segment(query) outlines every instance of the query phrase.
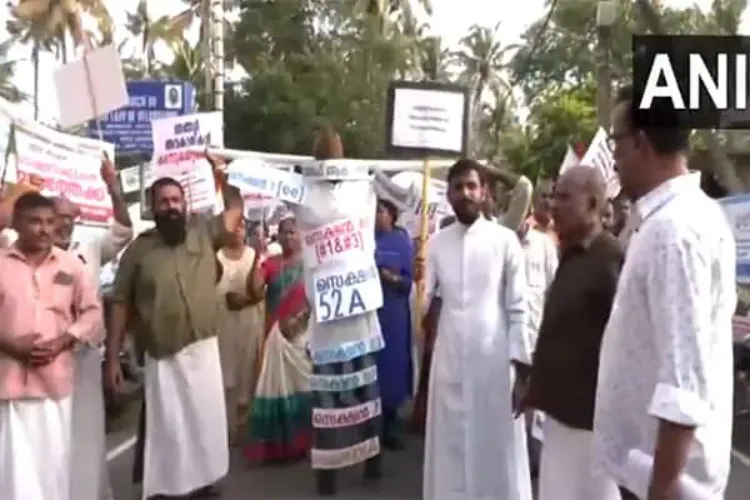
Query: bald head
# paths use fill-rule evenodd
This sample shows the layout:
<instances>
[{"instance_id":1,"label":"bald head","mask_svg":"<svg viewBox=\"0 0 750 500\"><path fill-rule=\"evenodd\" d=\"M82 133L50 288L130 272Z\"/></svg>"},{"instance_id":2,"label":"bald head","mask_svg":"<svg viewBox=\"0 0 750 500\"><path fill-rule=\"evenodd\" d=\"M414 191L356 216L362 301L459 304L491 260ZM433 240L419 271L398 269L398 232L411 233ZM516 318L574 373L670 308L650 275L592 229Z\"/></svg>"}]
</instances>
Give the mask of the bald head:
<instances>
[{"instance_id":1,"label":"bald head","mask_svg":"<svg viewBox=\"0 0 750 500\"><path fill-rule=\"evenodd\" d=\"M76 220L80 217L80 208L66 197L62 196L53 197L56 215L55 243L57 247L65 249L69 248L72 240L72 236Z\"/></svg>"},{"instance_id":2,"label":"bald head","mask_svg":"<svg viewBox=\"0 0 750 500\"><path fill-rule=\"evenodd\" d=\"M555 186L554 216L557 229L562 239L566 234L575 238L588 234L601 226L601 216L606 203L606 185L598 169L580 166L569 169L560 176Z\"/></svg>"}]
</instances>

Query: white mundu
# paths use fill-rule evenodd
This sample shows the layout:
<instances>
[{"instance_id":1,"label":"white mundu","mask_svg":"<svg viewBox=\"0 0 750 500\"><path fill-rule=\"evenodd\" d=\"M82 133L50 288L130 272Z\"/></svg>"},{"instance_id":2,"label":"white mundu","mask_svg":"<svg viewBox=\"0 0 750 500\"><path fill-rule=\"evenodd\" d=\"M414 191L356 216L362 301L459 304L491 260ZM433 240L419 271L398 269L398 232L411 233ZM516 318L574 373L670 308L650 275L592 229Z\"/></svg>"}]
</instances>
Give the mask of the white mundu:
<instances>
[{"instance_id":1,"label":"white mundu","mask_svg":"<svg viewBox=\"0 0 750 500\"><path fill-rule=\"evenodd\" d=\"M512 373L510 361L514 359L530 365L531 348L528 321L524 256L516 233L481 217L470 227L455 222L434 235L429 242L426 275L426 290L434 290L434 283L440 282L442 303L430 377L424 473L424 500L530 500L532 496L528 462L524 419L513 419L511 403Z\"/></svg>"},{"instance_id":2,"label":"white mundu","mask_svg":"<svg viewBox=\"0 0 750 500\"><path fill-rule=\"evenodd\" d=\"M104 405L102 390L102 368L100 352L98 346L80 346L76 353L75 384L72 407L72 446L71 499L90 500L108 500L112 498L105 457L105 443L104 428L105 424ZM73 244L70 250L85 266L90 276L99 284L101 266L112 260L129 244L133 236L133 229L113 221L106 234L97 240Z\"/></svg>"}]
</instances>

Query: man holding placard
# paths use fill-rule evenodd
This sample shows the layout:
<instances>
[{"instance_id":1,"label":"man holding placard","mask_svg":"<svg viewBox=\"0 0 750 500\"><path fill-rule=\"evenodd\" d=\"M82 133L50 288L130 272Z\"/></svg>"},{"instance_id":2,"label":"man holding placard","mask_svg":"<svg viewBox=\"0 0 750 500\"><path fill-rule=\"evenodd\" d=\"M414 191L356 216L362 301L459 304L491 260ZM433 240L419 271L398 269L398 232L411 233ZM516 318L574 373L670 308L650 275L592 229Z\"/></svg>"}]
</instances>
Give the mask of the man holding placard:
<instances>
[{"instance_id":1,"label":"man holding placard","mask_svg":"<svg viewBox=\"0 0 750 500\"><path fill-rule=\"evenodd\" d=\"M448 197L458 221L434 235L429 242L425 275L427 292L431 293L439 282L442 305L434 350L434 360L429 392L424 473L424 499L439 500L449 496L456 499L500 499L531 500L531 490L524 421L517 418L512 405L513 385L527 375L531 359L531 340L529 335L524 258L522 249L515 232L483 217L488 187L483 167L475 161L464 159L454 164L448 172Z\"/></svg>"},{"instance_id":2,"label":"man holding placard","mask_svg":"<svg viewBox=\"0 0 750 500\"><path fill-rule=\"evenodd\" d=\"M107 344L106 372L109 389L117 391L123 381L118 357L124 338L128 316L138 317L136 342L145 353L145 439L143 497L158 496L208 495L215 492L214 484L228 473L228 449L225 404L217 334L219 305L214 288L218 277L215 253L243 222L243 214L238 206L232 205L220 215L211 219L187 223L187 200L182 185L172 178L161 178L152 184L152 206L156 227L139 235L122 257L115 282L113 313Z\"/></svg>"}]
</instances>

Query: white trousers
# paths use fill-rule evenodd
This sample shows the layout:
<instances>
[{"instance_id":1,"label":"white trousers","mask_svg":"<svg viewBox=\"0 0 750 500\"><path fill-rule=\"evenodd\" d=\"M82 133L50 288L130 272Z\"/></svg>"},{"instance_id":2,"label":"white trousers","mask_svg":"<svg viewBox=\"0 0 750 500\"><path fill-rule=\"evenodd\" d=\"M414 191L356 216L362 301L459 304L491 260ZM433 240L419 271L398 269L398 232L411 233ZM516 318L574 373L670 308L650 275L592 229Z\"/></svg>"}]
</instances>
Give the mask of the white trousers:
<instances>
[{"instance_id":1,"label":"white trousers","mask_svg":"<svg viewBox=\"0 0 750 500\"><path fill-rule=\"evenodd\" d=\"M109 477L106 461L105 428L105 418L102 382L102 373L101 356L98 349L85 347L75 353L76 357L75 387L73 397L71 495L71 499L82 500L107 500L112 499L109 484Z\"/></svg>"},{"instance_id":2,"label":"white trousers","mask_svg":"<svg viewBox=\"0 0 750 500\"><path fill-rule=\"evenodd\" d=\"M544 423L544 444L542 448L539 482L539 500L620 500L619 488L614 481L601 469L597 467L594 457L594 439L592 431L571 428L546 415Z\"/></svg>"},{"instance_id":3,"label":"white trousers","mask_svg":"<svg viewBox=\"0 0 750 500\"><path fill-rule=\"evenodd\" d=\"M60 400L45 399L33 400L0 400L0 497L4 500L80 500L70 496L71 446L71 396Z\"/></svg>"},{"instance_id":4,"label":"white trousers","mask_svg":"<svg viewBox=\"0 0 750 500\"><path fill-rule=\"evenodd\" d=\"M143 498L159 495L179 496L188 494L200 488L214 484L228 473L229 455L224 390L217 337L213 337L193 343L172 357L157 360L146 356L145 365L146 428L145 434Z\"/></svg>"}]
</instances>

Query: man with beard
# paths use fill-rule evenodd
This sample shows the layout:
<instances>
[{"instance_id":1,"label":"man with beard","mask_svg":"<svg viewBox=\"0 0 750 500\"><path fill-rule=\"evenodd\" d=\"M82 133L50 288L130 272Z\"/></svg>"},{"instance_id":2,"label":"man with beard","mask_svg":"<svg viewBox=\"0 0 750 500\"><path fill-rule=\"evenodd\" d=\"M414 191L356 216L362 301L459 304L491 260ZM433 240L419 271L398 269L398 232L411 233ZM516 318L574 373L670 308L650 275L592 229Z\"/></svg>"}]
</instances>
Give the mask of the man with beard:
<instances>
[{"instance_id":1,"label":"man with beard","mask_svg":"<svg viewBox=\"0 0 750 500\"><path fill-rule=\"evenodd\" d=\"M425 276L427 289L431 294L438 282L442 303L438 325L429 391L424 474L424 496L425 500L532 499L523 419L515 419L512 403L514 374L517 381L527 375L531 359L531 341L529 337L525 271L523 251L515 232L484 217L482 211L487 194L487 184L483 167L475 161L463 159L452 165L447 175L448 197L458 221L436 233L429 242Z\"/></svg>"},{"instance_id":2,"label":"man with beard","mask_svg":"<svg viewBox=\"0 0 750 500\"><path fill-rule=\"evenodd\" d=\"M532 214L526 219L525 223L530 227L548 235L557 243L557 237L554 228L554 222L551 211L554 186L552 180L542 180L537 183L534 193L532 210Z\"/></svg>"},{"instance_id":3,"label":"man with beard","mask_svg":"<svg viewBox=\"0 0 750 500\"><path fill-rule=\"evenodd\" d=\"M73 436L71 498L86 500L111 499L105 456L106 452L104 434L105 417L102 390L101 356L99 346L79 344L76 350L76 376L73 403ZM98 284L100 279L101 267L116 257L132 239L133 231L125 200L120 189L116 171L110 159L106 155L102 160L100 173L109 193L113 209L113 222L106 234L99 240L84 242L73 242L74 225L80 216L80 208L65 197L54 198L56 215L55 246L74 254L85 266L92 280Z\"/></svg>"},{"instance_id":4,"label":"man with beard","mask_svg":"<svg viewBox=\"0 0 750 500\"><path fill-rule=\"evenodd\" d=\"M95 341L103 330L101 305L96 287L84 266L77 258L53 245L55 214L53 201L37 193L25 193L15 202L13 214L13 226L18 240L9 248L0 250L0 375L0 496L5 500L90 500L71 496L71 450L72 402L75 363L72 350L78 343Z\"/></svg>"},{"instance_id":5,"label":"man with beard","mask_svg":"<svg viewBox=\"0 0 750 500\"><path fill-rule=\"evenodd\" d=\"M218 342L216 338L219 307L214 286L218 275L215 254L230 234L235 234L243 221L241 209L233 203L222 214L209 220L199 220L188 224L185 194L179 182L170 178L160 178L151 186L152 207L156 228L140 234L122 256L115 283L111 327L107 341L106 375L109 388L116 391L122 383L118 354L122 346L129 314L136 318L136 343L145 355L145 431L143 493L146 498L152 496L181 498L187 495L197 498L217 494L215 483L228 472L228 450L225 405Z\"/></svg>"}]
</instances>

